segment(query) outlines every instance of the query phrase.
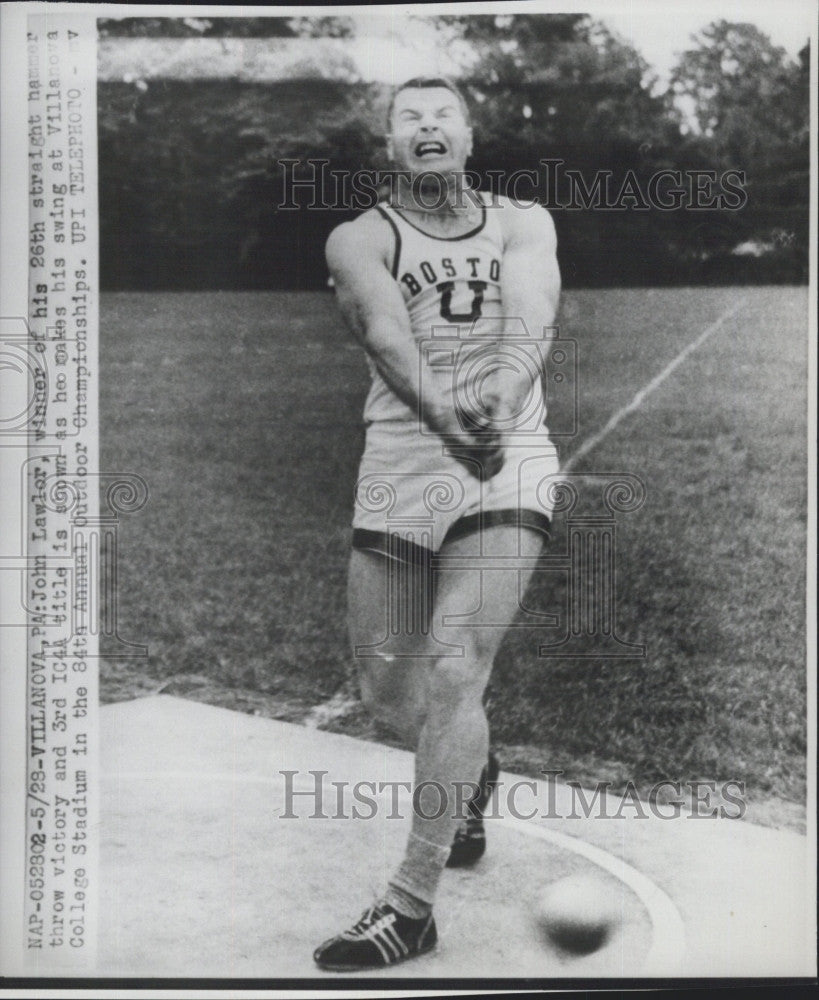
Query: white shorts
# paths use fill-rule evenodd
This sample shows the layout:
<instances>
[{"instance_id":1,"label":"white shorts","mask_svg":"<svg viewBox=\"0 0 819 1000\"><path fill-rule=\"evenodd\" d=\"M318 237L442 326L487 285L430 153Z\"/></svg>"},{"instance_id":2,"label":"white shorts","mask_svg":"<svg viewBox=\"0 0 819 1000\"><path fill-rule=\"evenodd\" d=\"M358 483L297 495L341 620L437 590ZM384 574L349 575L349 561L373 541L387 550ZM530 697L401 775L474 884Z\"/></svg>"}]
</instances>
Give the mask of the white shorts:
<instances>
[{"instance_id":1,"label":"white shorts","mask_svg":"<svg viewBox=\"0 0 819 1000\"><path fill-rule=\"evenodd\" d=\"M506 448L504 467L491 479L484 482L469 472L466 466L447 453L439 436L420 430L416 421L375 421L367 427L365 449L359 469L353 521L353 547L413 562L439 550L445 541L500 524L516 525L537 530L547 537L553 505L551 498L559 467L557 451L545 427L536 433L517 437L515 443Z\"/></svg>"}]
</instances>

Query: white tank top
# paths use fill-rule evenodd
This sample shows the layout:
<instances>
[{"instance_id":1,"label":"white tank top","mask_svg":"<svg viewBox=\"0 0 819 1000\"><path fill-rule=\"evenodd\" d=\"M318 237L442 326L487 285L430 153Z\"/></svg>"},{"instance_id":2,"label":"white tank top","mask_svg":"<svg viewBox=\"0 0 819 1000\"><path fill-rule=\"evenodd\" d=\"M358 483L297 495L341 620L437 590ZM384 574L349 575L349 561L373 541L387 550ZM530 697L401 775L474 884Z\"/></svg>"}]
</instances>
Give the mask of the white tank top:
<instances>
[{"instance_id":1,"label":"white tank top","mask_svg":"<svg viewBox=\"0 0 819 1000\"><path fill-rule=\"evenodd\" d=\"M503 261L503 238L498 209L482 199L481 218L475 228L458 237L437 237L423 232L393 208L382 204L375 209L391 224L394 238L393 276L398 283L407 307L413 336L419 347L422 392L425 379L432 379L455 400L471 399L471 387L495 364L499 318L503 316L501 297L501 280ZM365 422L389 420L417 420L417 414L393 393L370 360L372 383L364 411ZM545 407L535 422L542 424L545 418Z\"/></svg>"}]
</instances>

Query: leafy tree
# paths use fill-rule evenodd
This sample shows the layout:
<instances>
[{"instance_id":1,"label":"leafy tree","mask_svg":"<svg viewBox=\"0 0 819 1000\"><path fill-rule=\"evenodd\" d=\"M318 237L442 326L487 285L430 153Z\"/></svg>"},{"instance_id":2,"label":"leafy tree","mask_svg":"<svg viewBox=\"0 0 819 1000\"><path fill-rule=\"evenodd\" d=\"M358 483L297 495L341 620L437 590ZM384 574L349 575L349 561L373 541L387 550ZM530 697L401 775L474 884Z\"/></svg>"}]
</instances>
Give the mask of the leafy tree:
<instances>
[{"instance_id":1,"label":"leafy tree","mask_svg":"<svg viewBox=\"0 0 819 1000\"><path fill-rule=\"evenodd\" d=\"M690 108L692 135L687 147L690 154L709 160L713 169L739 168L746 173L748 204L714 247L727 252L741 240L769 253L796 275L807 276L809 182L809 50L807 44L795 62L754 25L719 21L710 24L692 39L697 45L682 54L672 74L670 92Z\"/></svg>"},{"instance_id":2,"label":"leafy tree","mask_svg":"<svg viewBox=\"0 0 819 1000\"><path fill-rule=\"evenodd\" d=\"M563 170L575 170L590 189L600 171L609 171L617 191L630 172L643 186L656 171L675 164L674 151L680 140L679 117L667 96L652 93L654 80L641 54L587 15L514 15L467 17L449 16L438 19L453 51L463 51L463 77L475 109L476 143L471 167L491 179L493 171L503 171L507 177L521 170L537 171L540 182L528 190L520 183L515 190L520 197L537 196L554 211L566 282L664 281L669 272L669 233L674 220L655 212L650 220L631 212L560 212L573 194L564 172L556 168L557 189L551 190L542 158L563 160ZM500 177L490 185L505 190Z\"/></svg>"},{"instance_id":3,"label":"leafy tree","mask_svg":"<svg viewBox=\"0 0 819 1000\"><path fill-rule=\"evenodd\" d=\"M232 18L168 17L98 18L97 25L100 37L134 37L157 38L184 37L292 37L297 34L291 23L291 18L279 17Z\"/></svg>"},{"instance_id":4,"label":"leafy tree","mask_svg":"<svg viewBox=\"0 0 819 1000\"><path fill-rule=\"evenodd\" d=\"M476 117L493 143L498 129L503 128L507 138L521 132L527 145L533 139L580 145L614 137L644 144L650 134L652 139L671 138L677 127L669 101L652 95L649 66L637 51L611 33L606 27L584 15L483 15L475 17L448 16L439 18L443 32L462 42L464 80L478 105Z\"/></svg>"},{"instance_id":5,"label":"leafy tree","mask_svg":"<svg viewBox=\"0 0 819 1000\"><path fill-rule=\"evenodd\" d=\"M317 38L321 37L338 38L346 38L355 36L355 23L351 17L341 16L327 16L323 17L292 17L289 22L295 34L304 37Z\"/></svg>"},{"instance_id":6,"label":"leafy tree","mask_svg":"<svg viewBox=\"0 0 819 1000\"><path fill-rule=\"evenodd\" d=\"M799 65L788 60L784 49L773 45L768 37L752 24L736 24L722 20L711 24L694 37L697 47L684 52L672 74L671 89L675 96L688 99L700 134L712 140L712 146L724 156L737 162L744 158L763 159L780 145L796 143L808 127L808 65L807 48Z\"/></svg>"},{"instance_id":7,"label":"leafy tree","mask_svg":"<svg viewBox=\"0 0 819 1000\"><path fill-rule=\"evenodd\" d=\"M350 37L356 32L352 18L340 16L314 17L169 17L147 18L98 18L98 31L101 37L224 37L247 38L289 37Z\"/></svg>"}]
</instances>

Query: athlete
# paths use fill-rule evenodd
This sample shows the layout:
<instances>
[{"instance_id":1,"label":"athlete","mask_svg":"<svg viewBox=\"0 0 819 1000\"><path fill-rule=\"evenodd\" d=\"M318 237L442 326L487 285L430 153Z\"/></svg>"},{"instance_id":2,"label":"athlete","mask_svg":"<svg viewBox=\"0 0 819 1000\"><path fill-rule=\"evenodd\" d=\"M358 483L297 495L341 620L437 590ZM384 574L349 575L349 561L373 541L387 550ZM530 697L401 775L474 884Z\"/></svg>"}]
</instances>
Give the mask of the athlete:
<instances>
[{"instance_id":1,"label":"athlete","mask_svg":"<svg viewBox=\"0 0 819 1000\"><path fill-rule=\"evenodd\" d=\"M366 441L357 487L348 588L350 638L359 673L362 698L371 713L416 748L412 827L404 857L381 896L352 927L315 949L314 960L324 970L347 971L383 967L428 952L438 940L431 907L443 868L473 864L485 851L482 815L498 773L489 743L483 696L500 642L514 618L549 527L548 477L558 472L557 453L547 433L541 380L547 333L556 313L560 287L553 222L541 206L482 195L465 182L465 167L473 142L467 107L457 87L445 78L414 78L396 90L389 113L388 152L397 170L389 199L330 233L326 254L342 315L368 356L373 382L365 405Z\"/></svg>"}]
</instances>

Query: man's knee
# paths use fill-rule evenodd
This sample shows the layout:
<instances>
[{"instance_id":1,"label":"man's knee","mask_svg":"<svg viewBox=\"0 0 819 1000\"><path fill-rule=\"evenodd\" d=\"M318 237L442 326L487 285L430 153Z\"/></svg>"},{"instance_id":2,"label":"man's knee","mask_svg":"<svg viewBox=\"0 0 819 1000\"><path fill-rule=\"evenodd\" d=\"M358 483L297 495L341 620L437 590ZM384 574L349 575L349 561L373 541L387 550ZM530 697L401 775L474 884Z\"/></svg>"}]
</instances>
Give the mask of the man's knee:
<instances>
[{"instance_id":1,"label":"man's knee","mask_svg":"<svg viewBox=\"0 0 819 1000\"><path fill-rule=\"evenodd\" d=\"M370 715L405 737L416 735L422 725L425 705L410 685L397 683L394 670L401 658L394 656L380 655L372 658L371 662L359 670L359 684L362 702Z\"/></svg>"},{"instance_id":2,"label":"man's knee","mask_svg":"<svg viewBox=\"0 0 819 1000\"><path fill-rule=\"evenodd\" d=\"M492 667L492 658L488 651L472 643L467 646L463 657L441 657L435 664L430 676L429 703L431 707L437 706L444 710L452 710L465 703L473 702L480 704Z\"/></svg>"}]
</instances>

